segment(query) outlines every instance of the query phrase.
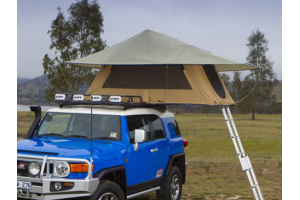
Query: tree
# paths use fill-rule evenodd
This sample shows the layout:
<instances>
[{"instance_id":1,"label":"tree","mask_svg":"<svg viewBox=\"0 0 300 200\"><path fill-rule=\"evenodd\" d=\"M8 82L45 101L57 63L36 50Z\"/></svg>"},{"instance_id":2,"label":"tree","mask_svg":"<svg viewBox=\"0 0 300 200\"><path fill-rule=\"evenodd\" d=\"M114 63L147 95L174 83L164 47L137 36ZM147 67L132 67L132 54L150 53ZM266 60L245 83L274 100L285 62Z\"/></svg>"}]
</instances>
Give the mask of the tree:
<instances>
[{"instance_id":1,"label":"tree","mask_svg":"<svg viewBox=\"0 0 300 200\"><path fill-rule=\"evenodd\" d=\"M241 98L240 92L241 93L242 84L241 79L241 72L238 71L234 72L234 74L232 88L232 95L231 95L234 99L235 103L236 102ZM235 109L235 113L239 112L238 111L238 104L236 104Z\"/></svg>"},{"instance_id":2,"label":"tree","mask_svg":"<svg viewBox=\"0 0 300 200\"><path fill-rule=\"evenodd\" d=\"M103 17L100 11L100 7L96 1L89 2L88 0L82 0L72 4L68 10L69 16L67 19L59 7L57 8L58 12L56 19L52 21L48 34L50 35L51 41L50 50L54 50L55 56L53 59L46 53L43 59L44 74L48 74L48 78L50 81L49 88L45 90L47 102L51 102L55 93L59 92L64 93L77 93L79 88L82 86L91 84L95 76L95 74L93 70L89 68L76 66L64 63L62 62L84 57L88 55L102 50L106 47L106 43L101 38L101 34L103 34Z\"/></svg>"},{"instance_id":3,"label":"tree","mask_svg":"<svg viewBox=\"0 0 300 200\"><path fill-rule=\"evenodd\" d=\"M228 74L223 73L221 74L220 75L227 89L228 90L229 90L230 78Z\"/></svg>"},{"instance_id":4,"label":"tree","mask_svg":"<svg viewBox=\"0 0 300 200\"><path fill-rule=\"evenodd\" d=\"M248 39L248 43L247 46L249 50L247 58L247 64L254 66L258 69L251 72L245 79L243 85L243 90L244 90L250 93L253 87L252 98L252 120L256 119L255 118L255 109L257 104L263 104L271 101L271 95L273 88L273 81L276 76L272 69L273 63L266 56L267 51L269 50L268 46L268 42L265 38L264 34L258 29L252 32Z\"/></svg>"}]
</instances>

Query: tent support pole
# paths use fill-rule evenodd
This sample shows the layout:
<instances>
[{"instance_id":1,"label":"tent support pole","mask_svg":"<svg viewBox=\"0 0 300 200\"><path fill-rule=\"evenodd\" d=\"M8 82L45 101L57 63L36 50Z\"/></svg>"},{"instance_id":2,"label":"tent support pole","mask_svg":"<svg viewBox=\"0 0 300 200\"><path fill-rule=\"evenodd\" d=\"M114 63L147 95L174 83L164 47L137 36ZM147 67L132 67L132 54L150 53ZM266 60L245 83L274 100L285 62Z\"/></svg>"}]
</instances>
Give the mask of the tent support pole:
<instances>
[{"instance_id":1,"label":"tent support pole","mask_svg":"<svg viewBox=\"0 0 300 200\"><path fill-rule=\"evenodd\" d=\"M242 167L243 171L246 172L248 178L254 195L256 200L263 200L263 197L259 186L252 166L249 157L244 151L240 138L238 133L233 119L231 113L230 109L227 105L227 107L222 107L222 111L233 142L235 148L240 162Z\"/></svg>"}]
</instances>

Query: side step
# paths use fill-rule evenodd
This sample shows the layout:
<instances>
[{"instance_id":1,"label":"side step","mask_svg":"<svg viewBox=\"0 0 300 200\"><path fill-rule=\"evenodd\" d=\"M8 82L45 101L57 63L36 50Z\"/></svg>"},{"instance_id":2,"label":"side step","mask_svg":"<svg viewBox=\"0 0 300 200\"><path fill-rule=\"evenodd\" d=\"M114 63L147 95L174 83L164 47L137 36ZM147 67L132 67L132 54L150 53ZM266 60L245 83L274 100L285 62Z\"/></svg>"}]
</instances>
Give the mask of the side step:
<instances>
[{"instance_id":1,"label":"side step","mask_svg":"<svg viewBox=\"0 0 300 200\"><path fill-rule=\"evenodd\" d=\"M129 199L142 195L153 191L160 190L160 186L153 188L143 191L137 193L127 196L127 199Z\"/></svg>"}]
</instances>

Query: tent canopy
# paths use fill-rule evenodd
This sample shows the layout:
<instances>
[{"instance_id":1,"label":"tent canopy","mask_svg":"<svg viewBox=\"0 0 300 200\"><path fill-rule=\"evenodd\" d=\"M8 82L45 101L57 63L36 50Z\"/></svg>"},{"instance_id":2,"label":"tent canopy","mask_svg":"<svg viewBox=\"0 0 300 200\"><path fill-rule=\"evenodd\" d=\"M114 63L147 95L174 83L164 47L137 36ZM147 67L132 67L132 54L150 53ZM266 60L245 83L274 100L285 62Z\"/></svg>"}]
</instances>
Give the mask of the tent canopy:
<instances>
[{"instance_id":1,"label":"tent canopy","mask_svg":"<svg viewBox=\"0 0 300 200\"><path fill-rule=\"evenodd\" d=\"M194 46L189 45L169 36L149 30L146 30L124 41L89 56L75 60L66 62L66 63L89 67L93 67L98 68L102 65L162 65L166 64L181 65L209 64L214 65L219 72L226 71L235 71L256 69L255 67L240 63L217 56L205 50L200 49Z\"/></svg>"},{"instance_id":2,"label":"tent canopy","mask_svg":"<svg viewBox=\"0 0 300 200\"><path fill-rule=\"evenodd\" d=\"M89 67L101 67L94 81L86 93L89 94L114 95L141 96L144 103L153 104L194 104L217 105L233 105L234 103L221 78L218 71L230 71L256 69L255 67L235 62L212 54L212 53L184 43L174 38L149 30L143 32L113 46L105 49L97 53L73 61L65 62L72 64Z\"/></svg>"}]
</instances>

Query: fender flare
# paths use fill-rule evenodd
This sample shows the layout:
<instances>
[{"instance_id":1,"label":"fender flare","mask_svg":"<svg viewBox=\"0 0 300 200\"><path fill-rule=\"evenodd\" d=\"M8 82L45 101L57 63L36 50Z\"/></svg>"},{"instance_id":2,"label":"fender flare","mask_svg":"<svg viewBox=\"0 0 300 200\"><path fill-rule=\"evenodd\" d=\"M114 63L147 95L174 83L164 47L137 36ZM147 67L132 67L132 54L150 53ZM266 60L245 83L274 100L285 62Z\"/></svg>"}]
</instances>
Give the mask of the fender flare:
<instances>
[{"instance_id":1,"label":"fender flare","mask_svg":"<svg viewBox=\"0 0 300 200\"><path fill-rule=\"evenodd\" d=\"M99 180L99 181L107 174L111 174L115 175L116 172L120 173L120 180L119 185L123 191L126 199L127 199L127 185L126 168L123 166L118 166L114 167L102 169L97 172L93 175L93 178L98 178ZM115 176L114 178L116 178Z\"/></svg>"},{"instance_id":2,"label":"fender flare","mask_svg":"<svg viewBox=\"0 0 300 200\"><path fill-rule=\"evenodd\" d=\"M166 173L163 175L168 175L170 171L172 164L175 159L178 159L179 160L178 165L179 170L181 171L183 181L182 179L182 181L183 185L185 183L186 175L185 157L185 153L183 152L181 153L175 154L170 156L165 172Z\"/></svg>"}]
</instances>

